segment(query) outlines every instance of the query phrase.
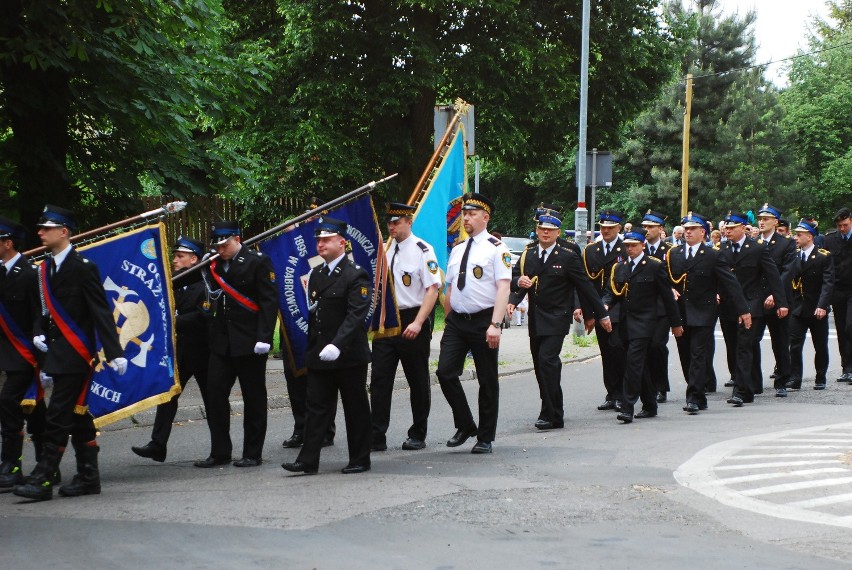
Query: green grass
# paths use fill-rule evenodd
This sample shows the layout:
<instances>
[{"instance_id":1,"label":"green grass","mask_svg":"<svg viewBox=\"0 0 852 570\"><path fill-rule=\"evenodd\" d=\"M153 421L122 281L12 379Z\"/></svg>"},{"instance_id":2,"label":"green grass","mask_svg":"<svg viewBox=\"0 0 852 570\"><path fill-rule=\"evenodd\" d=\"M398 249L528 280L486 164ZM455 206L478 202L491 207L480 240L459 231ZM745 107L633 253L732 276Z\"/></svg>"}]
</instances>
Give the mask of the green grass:
<instances>
[{"instance_id":1,"label":"green grass","mask_svg":"<svg viewBox=\"0 0 852 570\"><path fill-rule=\"evenodd\" d=\"M445 317L443 307L439 302L436 307L435 314L435 321L433 331L443 331L445 327Z\"/></svg>"},{"instance_id":2,"label":"green grass","mask_svg":"<svg viewBox=\"0 0 852 570\"><path fill-rule=\"evenodd\" d=\"M572 341L574 345L581 347L589 347L597 344L597 339L596 335L589 335L581 336L574 334L572 337Z\"/></svg>"}]
</instances>

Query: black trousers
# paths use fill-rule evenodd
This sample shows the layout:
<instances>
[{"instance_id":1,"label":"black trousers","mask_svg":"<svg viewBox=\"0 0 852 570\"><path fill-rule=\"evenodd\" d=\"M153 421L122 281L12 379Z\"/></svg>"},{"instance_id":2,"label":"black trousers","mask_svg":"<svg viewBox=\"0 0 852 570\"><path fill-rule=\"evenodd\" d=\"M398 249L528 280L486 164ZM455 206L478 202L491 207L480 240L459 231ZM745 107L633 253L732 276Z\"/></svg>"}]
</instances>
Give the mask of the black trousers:
<instances>
[{"instance_id":1,"label":"black trousers","mask_svg":"<svg viewBox=\"0 0 852 570\"><path fill-rule=\"evenodd\" d=\"M328 430L329 425L334 419L337 408L337 396L339 391L342 402L347 435L349 458L349 466L370 466L371 433L369 401L366 390L367 364L353 367L327 370L309 370L307 378L307 411L304 438L304 442L297 460L309 466L318 467L323 439Z\"/></svg>"},{"instance_id":2,"label":"black trousers","mask_svg":"<svg viewBox=\"0 0 852 570\"><path fill-rule=\"evenodd\" d=\"M305 427L307 411L307 376L303 375L297 377L285 361L284 366L284 371L289 400L294 422L293 435L303 436L305 431ZM328 429L326 439L333 441L336 431L336 426L333 418Z\"/></svg>"},{"instance_id":3,"label":"black trousers","mask_svg":"<svg viewBox=\"0 0 852 570\"><path fill-rule=\"evenodd\" d=\"M776 365L776 376L774 380L774 388L783 388L789 380L791 376L790 331L790 317L780 319L775 312L765 315L765 322L770 334L772 349ZM759 346L756 352L760 353Z\"/></svg>"},{"instance_id":4,"label":"black trousers","mask_svg":"<svg viewBox=\"0 0 852 570\"><path fill-rule=\"evenodd\" d=\"M838 343L841 360L842 372L847 373L852 372L852 293L842 294L835 292L832 307L834 313L835 325L838 338Z\"/></svg>"},{"instance_id":5,"label":"black trousers","mask_svg":"<svg viewBox=\"0 0 852 570\"><path fill-rule=\"evenodd\" d=\"M36 407L29 414L25 414L21 406L21 402L34 380L34 372L32 368L27 370L6 372L6 379L0 390L0 435L4 444L0 453L0 461L18 462L19 457L7 457L10 446L5 442L12 442L21 438L26 420L28 434L40 437L44 432L46 417L46 404L42 401L37 403Z\"/></svg>"},{"instance_id":6,"label":"black trousers","mask_svg":"<svg viewBox=\"0 0 852 570\"><path fill-rule=\"evenodd\" d=\"M755 394L763 393L763 378L760 366L760 343L765 325L761 316L756 318L752 314L752 326L748 330L736 320L728 319L719 319L725 341L729 360L733 356L736 363L735 385L731 395L740 397L746 403L753 402Z\"/></svg>"},{"instance_id":7,"label":"black trousers","mask_svg":"<svg viewBox=\"0 0 852 570\"><path fill-rule=\"evenodd\" d=\"M177 411L178 407L178 402L180 395L176 395L170 401L160 405L157 408L151 437L152 441L161 446L166 447ZM181 388L184 389L190 377L194 377L199 387L205 409L205 413L208 413L208 370L206 364L202 367L198 369L194 369L183 367L178 362L178 368L180 375L180 380Z\"/></svg>"},{"instance_id":8,"label":"black trousers","mask_svg":"<svg viewBox=\"0 0 852 570\"><path fill-rule=\"evenodd\" d=\"M601 355L603 374L603 381L606 392L606 400L611 401L620 400L622 396L624 371L625 367L625 356L624 349L618 336L618 325L613 323L613 329L611 333L604 330L596 320L595 326L596 334Z\"/></svg>"},{"instance_id":9,"label":"black trousers","mask_svg":"<svg viewBox=\"0 0 852 570\"><path fill-rule=\"evenodd\" d=\"M665 393L670 391L670 385L668 371L669 352L667 344L669 339L669 332L668 319L664 316L660 316L648 349L648 372L655 385L656 391Z\"/></svg>"},{"instance_id":10,"label":"black trousers","mask_svg":"<svg viewBox=\"0 0 852 570\"><path fill-rule=\"evenodd\" d=\"M653 412L657 409L655 396L656 384L652 381L647 369L648 350L652 340L650 337L627 339L623 333L622 340L626 353L625 366L621 402L621 409L623 413L633 415L635 404L642 398L643 408Z\"/></svg>"},{"instance_id":11,"label":"black trousers","mask_svg":"<svg viewBox=\"0 0 852 570\"><path fill-rule=\"evenodd\" d=\"M492 349L487 346L486 334L494 310L490 308L473 314L460 314L453 311L446 317L444 333L441 340L441 347L438 366L436 373L443 393L452 410L455 429L466 429L476 426L460 380L467 352L472 351L479 386L478 406L479 410L479 425L477 431L478 441L491 442L495 439L499 402L498 363L498 348Z\"/></svg>"},{"instance_id":12,"label":"black trousers","mask_svg":"<svg viewBox=\"0 0 852 570\"><path fill-rule=\"evenodd\" d=\"M817 319L813 315L806 317L790 316L790 342L791 380L799 382L803 379L803 349L807 332L810 331L815 352L814 362L816 383L825 383L829 361L828 342L829 327L828 316L822 319Z\"/></svg>"},{"instance_id":13,"label":"black trousers","mask_svg":"<svg viewBox=\"0 0 852 570\"><path fill-rule=\"evenodd\" d=\"M409 387L412 416L412 423L408 431L409 438L425 441L431 404L431 387L429 371L429 362L431 334L431 319L427 319L416 339L406 340L401 335L373 340L372 348L372 361L370 391L370 400L372 419L372 443L386 443L386 434L389 425L394 381L397 368L401 362ZM417 316L420 307L400 311L401 327L403 331Z\"/></svg>"},{"instance_id":14,"label":"black trousers","mask_svg":"<svg viewBox=\"0 0 852 570\"><path fill-rule=\"evenodd\" d=\"M218 458L230 458L232 453L232 444L230 436L230 410L229 395L238 377L244 404L243 420L244 426L244 438L242 458L261 459L267 427L267 407L266 370L267 355L226 356L211 352L208 370L208 385L207 408L208 424L211 434L211 456Z\"/></svg>"},{"instance_id":15,"label":"black trousers","mask_svg":"<svg viewBox=\"0 0 852 570\"><path fill-rule=\"evenodd\" d=\"M714 326L684 326L684 334L676 339L679 357L687 385L686 394L686 402L695 404L701 407L708 405L705 392L709 376L708 365L708 349L714 342Z\"/></svg>"},{"instance_id":16,"label":"black trousers","mask_svg":"<svg viewBox=\"0 0 852 570\"><path fill-rule=\"evenodd\" d=\"M79 414L75 413L75 407L83 389L91 375L87 374L52 374L54 383L51 397L46 409L46 424L44 434L44 441L62 448L66 447L70 435L73 443L82 444L96 440L96 431L91 413Z\"/></svg>"},{"instance_id":17,"label":"black trousers","mask_svg":"<svg viewBox=\"0 0 852 570\"><path fill-rule=\"evenodd\" d=\"M538 419L552 422L556 426L564 426L564 418L563 392L561 386L561 378L562 364L560 355L565 336L561 335L530 336L530 346L534 367L536 379L538 383L540 396L542 404Z\"/></svg>"}]
</instances>

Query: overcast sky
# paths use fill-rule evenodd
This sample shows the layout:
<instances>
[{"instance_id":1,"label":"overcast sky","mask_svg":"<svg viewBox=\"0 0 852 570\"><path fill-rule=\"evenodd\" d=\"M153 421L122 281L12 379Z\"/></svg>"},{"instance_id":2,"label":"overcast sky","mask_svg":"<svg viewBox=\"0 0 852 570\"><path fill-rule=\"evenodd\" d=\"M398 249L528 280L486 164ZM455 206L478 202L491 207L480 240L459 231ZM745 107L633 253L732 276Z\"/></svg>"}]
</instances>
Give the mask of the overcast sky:
<instances>
[{"instance_id":1,"label":"overcast sky","mask_svg":"<svg viewBox=\"0 0 852 570\"><path fill-rule=\"evenodd\" d=\"M718 0L724 13L738 12L742 14L753 8L758 13L755 28L756 38L759 46L758 50L757 63L762 63L794 56L799 48L807 49L807 27L813 15L827 16L828 11L823 0ZM766 77L780 84L784 84L784 68L780 65L774 65L766 69Z\"/></svg>"}]
</instances>

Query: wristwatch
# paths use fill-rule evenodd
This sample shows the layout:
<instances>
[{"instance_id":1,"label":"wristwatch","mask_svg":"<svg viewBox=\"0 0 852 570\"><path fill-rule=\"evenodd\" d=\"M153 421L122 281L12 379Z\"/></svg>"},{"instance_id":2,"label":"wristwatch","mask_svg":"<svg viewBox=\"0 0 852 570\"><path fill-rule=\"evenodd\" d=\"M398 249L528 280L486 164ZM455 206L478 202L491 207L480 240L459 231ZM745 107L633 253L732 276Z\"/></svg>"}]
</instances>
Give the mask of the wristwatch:
<instances>
[{"instance_id":1,"label":"wristwatch","mask_svg":"<svg viewBox=\"0 0 852 570\"><path fill-rule=\"evenodd\" d=\"M499 329L500 328L502 328L502 322L491 322L490 324L495 327Z\"/></svg>"}]
</instances>

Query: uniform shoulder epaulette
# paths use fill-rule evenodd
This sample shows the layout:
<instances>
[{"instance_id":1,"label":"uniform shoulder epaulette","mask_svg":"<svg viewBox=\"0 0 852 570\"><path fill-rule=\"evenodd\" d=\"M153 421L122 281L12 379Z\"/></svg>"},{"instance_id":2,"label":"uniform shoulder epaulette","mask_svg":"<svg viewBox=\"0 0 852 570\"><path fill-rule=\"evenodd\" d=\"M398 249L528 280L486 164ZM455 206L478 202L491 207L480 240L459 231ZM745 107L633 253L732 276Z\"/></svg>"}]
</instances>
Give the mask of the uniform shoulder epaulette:
<instances>
[{"instance_id":1,"label":"uniform shoulder epaulette","mask_svg":"<svg viewBox=\"0 0 852 570\"><path fill-rule=\"evenodd\" d=\"M422 241L417 241L416 243L419 248L425 253L429 251L429 246Z\"/></svg>"},{"instance_id":2,"label":"uniform shoulder epaulette","mask_svg":"<svg viewBox=\"0 0 852 570\"><path fill-rule=\"evenodd\" d=\"M837 232L837 229L830 229L832 230L827 230L824 235L827 236L838 233Z\"/></svg>"},{"instance_id":3,"label":"uniform shoulder epaulette","mask_svg":"<svg viewBox=\"0 0 852 570\"><path fill-rule=\"evenodd\" d=\"M827 250L822 248L818 248L818 252L822 254L827 256L830 255L830 251Z\"/></svg>"},{"instance_id":4,"label":"uniform shoulder epaulette","mask_svg":"<svg viewBox=\"0 0 852 570\"><path fill-rule=\"evenodd\" d=\"M649 261L656 263L662 263L662 260L654 256L645 256L647 257Z\"/></svg>"},{"instance_id":5,"label":"uniform shoulder epaulette","mask_svg":"<svg viewBox=\"0 0 852 570\"><path fill-rule=\"evenodd\" d=\"M535 249L538 245L538 241L536 239L525 246L525 249L530 250L531 250Z\"/></svg>"},{"instance_id":6,"label":"uniform shoulder epaulette","mask_svg":"<svg viewBox=\"0 0 852 570\"><path fill-rule=\"evenodd\" d=\"M497 246L501 245L502 242L498 239L496 237L490 236L487 240L495 246Z\"/></svg>"}]
</instances>

